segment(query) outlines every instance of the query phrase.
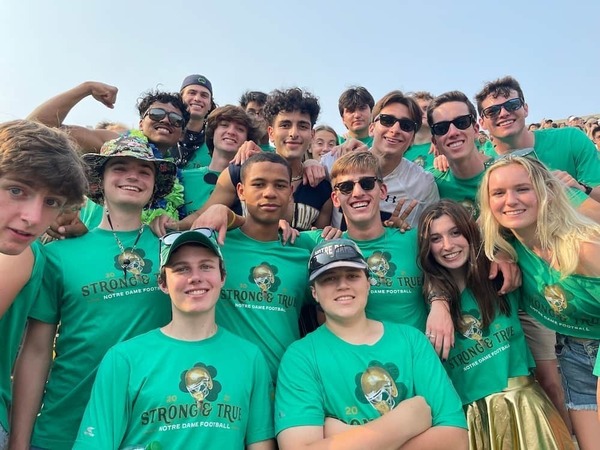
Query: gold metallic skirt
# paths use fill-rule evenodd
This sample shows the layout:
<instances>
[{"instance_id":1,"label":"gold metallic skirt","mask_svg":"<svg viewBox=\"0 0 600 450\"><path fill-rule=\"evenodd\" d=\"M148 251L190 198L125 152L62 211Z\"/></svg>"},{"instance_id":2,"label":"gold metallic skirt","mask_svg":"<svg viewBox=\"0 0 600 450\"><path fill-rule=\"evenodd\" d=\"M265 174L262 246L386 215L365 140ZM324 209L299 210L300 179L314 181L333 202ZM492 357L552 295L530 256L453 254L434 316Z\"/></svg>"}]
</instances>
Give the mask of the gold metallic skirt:
<instances>
[{"instance_id":1,"label":"gold metallic skirt","mask_svg":"<svg viewBox=\"0 0 600 450\"><path fill-rule=\"evenodd\" d=\"M531 377L522 376L508 379L508 387L501 392L489 395L466 406L470 450L565 450L575 449L569 432L558 412L537 382Z\"/></svg>"}]
</instances>

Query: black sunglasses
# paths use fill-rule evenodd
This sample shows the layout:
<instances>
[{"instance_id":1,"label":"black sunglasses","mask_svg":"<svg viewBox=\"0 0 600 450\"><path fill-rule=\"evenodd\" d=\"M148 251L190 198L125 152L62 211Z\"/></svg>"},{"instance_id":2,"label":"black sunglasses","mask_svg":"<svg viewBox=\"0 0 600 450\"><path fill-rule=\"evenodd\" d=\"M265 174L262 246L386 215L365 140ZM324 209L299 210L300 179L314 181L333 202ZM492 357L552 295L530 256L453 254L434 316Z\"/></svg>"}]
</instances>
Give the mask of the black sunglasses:
<instances>
[{"instance_id":1,"label":"black sunglasses","mask_svg":"<svg viewBox=\"0 0 600 450\"><path fill-rule=\"evenodd\" d=\"M309 272L311 273L335 261L355 261L364 263L364 258L354 245L341 244L343 245L335 245L333 249L329 248L326 248L311 257L309 263Z\"/></svg>"},{"instance_id":2,"label":"black sunglasses","mask_svg":"<svg viewBox=\"0 0 600 450\"><path fill-rule=\"evenodd\" d=\"M496 118L500 114L502 107L508 112L513 112L523 107L524 103L522 99L518 98L507 100L507 101L501 104L491 106L484 109L481 114L486 117L492 119Z\"/></svg>"},{"instance_id":3,"label":"black sunglasses","mask_svg":"<svg viewBox=\"0 0 600 450\"><path fill-rule=\"evenodd\" d=\"M345 195L349 195L353 192L355 184L359 184L361 188L365 191L369 191L373 190L377 181L383 182L382 180L376 177L362 177L357 181L349 180L338 183L333 188L338 190Z\"/></svg>"},{"instance_id":4,"label":"black sunglasses","mask_svg":"<svg viewBox=\"0 0 600 450\"><path fill-rule=\"evenodd\" d=\"M162 108L155 107L147 110L143 117L149 116L152 121L159 122L166 117L168 118L170 124L177 127L183 128L184 121L183 116L177 113L173 112L168 112Z\"/></svg>"},{"instance_id":5,"label":"black sunglasses","mask_svg":"<svg viewBox=\"0 0 600 450\"><path fill-rule=\"evenodd\" d=\"M417 128L417 123L410 119L406 118L396 118L395 116L387 114L379 114L373 121L379 121L382 126L389 128L393 127L397 121L401 130L405 132L414 132Z\"/></svg>"},{"instance_id":6,"label":"black sunglasses","mask_svg":"<svg viewBox=\"0 0 600 450\"><path fill-rule=\"evenodd\" d=\"M432 134L442 136L448 133L451 124L455 126L458 130L464 130L470 127L474 122L474 117L471 114L460 116L450 121L443 121L435 123L431 127Z\"/></svg>"}]
</instances>

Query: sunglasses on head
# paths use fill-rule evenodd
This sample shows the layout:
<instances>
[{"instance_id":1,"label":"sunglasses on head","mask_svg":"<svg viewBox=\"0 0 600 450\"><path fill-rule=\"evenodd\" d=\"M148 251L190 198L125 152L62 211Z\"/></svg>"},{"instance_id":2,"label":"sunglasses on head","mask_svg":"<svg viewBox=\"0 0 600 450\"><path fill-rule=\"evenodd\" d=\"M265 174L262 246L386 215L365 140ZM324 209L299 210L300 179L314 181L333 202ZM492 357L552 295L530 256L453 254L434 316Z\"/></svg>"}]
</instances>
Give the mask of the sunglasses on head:
<instances>
[{"instance_id":1,"label":"sunglasses on head","mask_svg":"<svg viewBox=\"0 0 600 450\"><path fill-rule=\"evenodd\" d=\"M182 231L177 231L171 232L167 234L160 238L160 242L162 246L170 246L174 243L176 239L184 233L189 232L196 232L201 234L209 238L214 237L216 232L211 228L204 227L202 228L198 228L190 230Z\"/></svg>"},{"instance_id":2,"label":"sunglasses on head","mask_svg":"<svg viewBox=\"0 0 600 450\"><path fill-rule=\"evenodd\" d=\"M177 127L182 128L184 121L183 116L177 113L173 112L168 112L162 108L155 107L147 110L143 117L148 116L152 121L159 122L166 117L167 117L170 124Z\"/></svg>"},{"instance_id":3,"label":"sunglasses on head","mask_svg":"<svg viewBox=\"0 0 600 450\"><path fill-rule=\"evenodd\" d=\"M432 134L442 136L448 133L451 124L455 126L458 130L464 130L470 127L475 121L474 117L471 114L460 116L450 121L443 121L435 123L431 127Z\"/></svg>"},{"instance_id":4,"label":"sunglasses on head","mask_svg":"<svg viewBox=\"0 0 600 450\"><path fill-rule=\"evenodd\" d=\"M500 114L502 107L508 112L513 112L523 107L524 103L522 99L518 98L507 100L507 101L501 104L491 106L484 109L481 114L486 117L492 119L496 118Z\"/></svg>"},{"instance_id":5,"label":"sunglasses on head","mask_svg":"<svg viewBox=\"0 0 600 450\"><path fill-rule=\"evenodd\" d=\"M392 128L397 121L401 130L405 132L414 132L417 128L417 123L410 119L406 118L398 118L392 115L386 114L380 114L373 120L376 122L378 121L383 126L387 128Z\"/></svg>"},{"instance_id":6,"label":"sunglasses on head","mask_svg":"<svg viewBox=\"0 0 600 450\"><path fill-rule=\"evenodd\" d=\"M507 159L511 159L513 157L529 157L540 160L539 159L533 147L529 147L525 148L511 151L511 152L506 154L497 156L495 160Z\"/></svg>"},{"instance_id":7,"label":"sunglasses on head","mask_svg":"<svg viewBox=\"0 0 600 450\"><path fill-rule=\"evenodd\" d=\"M364 258L357 250L355 246L343 244L345 245L337 245L331 250L327 248L320 252L312 256L309 262L309 272L311 273L335 261L349 261L364 262Z\"/></svg>"},{"instance_id":8,"label":"sunglasses on head","mask_svg":"<svg viewBox=\"0 0 600 450\"><path fill-rule=\"evenodd\" d=\"M365 191L369 191L373 190L377 181L383 182L382 180L376 177L372 176L370 177L362 177L357 181L349 180L338 183L334 185L334 189L336 189L345 195L349 195L353 192L355 184L359 184L361 188Z\"/></svg>"}]
</instances>

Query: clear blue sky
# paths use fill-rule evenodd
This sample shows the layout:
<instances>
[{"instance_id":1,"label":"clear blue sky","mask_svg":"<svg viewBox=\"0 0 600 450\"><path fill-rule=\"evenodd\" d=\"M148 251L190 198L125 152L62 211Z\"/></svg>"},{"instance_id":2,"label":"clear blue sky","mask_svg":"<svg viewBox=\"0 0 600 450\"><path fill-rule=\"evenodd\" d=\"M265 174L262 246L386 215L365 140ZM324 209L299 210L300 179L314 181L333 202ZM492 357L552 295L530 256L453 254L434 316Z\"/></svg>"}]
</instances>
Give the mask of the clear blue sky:
<instances>
[{"instance_id":1,"label":"clear blue sky","mask_svg":"<svg viewBox=\"0 0 600 450\"><path fill-rule=\"evenodd\" d=\"M459 88L471 98L485 82L510 73L521 82L530 110L528 121L600 113L600 2L596 1L431 1L372 0L368 1L288 0L205 0L201 1L73 0L0 0L0 121L24 117L40 102L85 80L102 81L119 87L118 103L112 111L88 98L75 108L65 123L92 125L101 120L114 120L137 126L135 103L141 92L156 86L177 91L184 76L201 72L213 82L215 99L220 105L235 103L246 89L269 91L275 88L298 86L308 89L320 98L322 110L319 122L333 125L340 133L344 131L337 110L337 99L343 90L354 83L367 87L377 99L394 88L405 91L428 90L435 94Z\"/></svg>"}]
</instances>

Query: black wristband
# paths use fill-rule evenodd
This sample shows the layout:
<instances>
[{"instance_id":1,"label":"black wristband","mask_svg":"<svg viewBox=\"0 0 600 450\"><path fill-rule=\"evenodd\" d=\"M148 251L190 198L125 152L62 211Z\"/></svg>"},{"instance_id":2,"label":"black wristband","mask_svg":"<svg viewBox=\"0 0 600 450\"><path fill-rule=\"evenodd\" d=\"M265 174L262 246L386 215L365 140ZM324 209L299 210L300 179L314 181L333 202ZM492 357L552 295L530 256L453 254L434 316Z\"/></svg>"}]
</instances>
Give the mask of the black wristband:
<instances>
[{"instance_id":1,"label":"black wristband","mask_svg":"<svg viewBox=\"0 0 600 450\"><path fill-rule=\"evenodd\" d=\"M589 196L593 189L592 187L581 182L578 182L584 189L585 194Z\"/></svg>"}]
</instances>

